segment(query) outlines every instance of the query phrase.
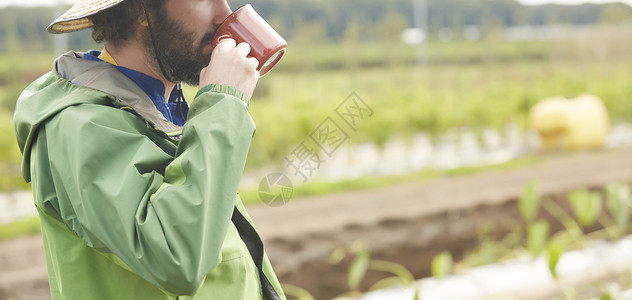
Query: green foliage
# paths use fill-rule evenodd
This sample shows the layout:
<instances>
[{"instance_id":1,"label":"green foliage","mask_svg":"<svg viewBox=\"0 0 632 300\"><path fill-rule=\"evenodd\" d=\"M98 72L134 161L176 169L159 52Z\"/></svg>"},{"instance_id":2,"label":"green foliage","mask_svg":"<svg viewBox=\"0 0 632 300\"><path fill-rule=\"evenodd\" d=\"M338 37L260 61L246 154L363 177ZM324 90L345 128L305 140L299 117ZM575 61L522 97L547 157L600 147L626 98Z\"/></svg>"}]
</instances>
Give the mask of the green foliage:
<instances>
[{"instance_id":1,"label":"green foliage","mask_svg":"<svg viewBox=\"0 0 632 300\"><path fill-rule=\"evenodd\" d=\"M540 205L540 199L541 199L538 181L532 180L526 185L520 198L519 199L519 206L520 212L523 218L527 221L531 221L535 219L537 215Z\"/></svg>"},{"instance_id":2,"label":"green foliage","mask_svg":"<svg viewBox=\"0 0 632 300\"><path fill-rule=\"evenodd\" d=\"M370 251L362 241L356 241L347 248L341 247L334 249L329 258L329 264L337 264L344 259L348 252L354 255L349 266L348 281L350 291L344 293L335 298L350 297L361 297L362 293L359 288L368 270L388 273L393 275L380 280L372 285L368 290L369 291L390 287L396 285L400 285L408 286L414 285L414 278L411 272L402 265L388 261L370 259ZM414 292L413 300L419 300L419 287L413 286Z\"/></svg>"},{"instance_id":3,"label":"green foliage","mask_svg":"<svg viewBox=\"0 0 632 300\"><path fill-rule=\"evenodd\" d=\"M572 191L567 194L567 200L570 204L573 211L572 215L555 201L548 199L537 200L540 206L558 222L564 226L564 230L551 235L549 221L536 219L534 200L541 198L537 186L537 182L532 181L525 187L519 206L526 223L526 249L533 255L539 255L544 249L549 271L554 278L558 278L557 268L560 260L565 251L587 246L594 239L616 239L628 233L628 219L630 215L630 202L631 192L629 183L615 182L605 185L604 190L606 198L606 211L602 210L603 201L600 192L583 189ZM524 251L520 247L516 247L515 239L520 237L515 231L503 240L497 241L486 235L479 236L479 248L476 252L466 255L464 262L470 266L485 263L493 263L503 258ZM595 225L597 223L604 228L586 234L582 228ZM612 296L612 292L604 292L603 297ZM506 241L515 241L510 244Z\"/></svg>"},{"instance_id":4,"label":"green foliage","mask_svg":"<svg viewBox=\"0 0 632 300\"><path fill-rule=\"evenodd\" d=\"M13 239L21 237L30 236L40 234L41 230L39 221L39 217L35 217L23 218L7 224L0 224L0 240L6 240Z\"/></svg>"},{"instance_id":5,"label":"green foliage","mask_svg":"<svg viewBox=\"0 0 632 300\"><path fill-rule=\"evenodd\" d=\"M613 23L615 24L624 23L632 19L632 13L629 9L626 4L622 3L613 3L613 5L609 5L604 7L599 20L600 23Z\"/></svg>"},{"instance_id":6,"label":"green foliage","mask_svg":"<svg viewBox=\"0 0 632 300\"><path fill-rule=\"evenodd\" d=\"M297 286L289 284L282 283L282 288L286 296L286 297L290 298L293 297L297 300L315 300L313 296L306 290Z\"/></svg>"},{"instance_id":7,"label":"green foliage","mask_svg":"<svg viewBox=\"0 0 632 300\"><path fill-rule=\"evenodd\" d=\"M371 260L369 266L370 270L386 272L395 275L390 277L385 278L373 284L369 289L369 291L387 288L397 285L409 285L413 283L415 279L410 271L403 266L399 264L392 262L380 260Z\"/></svg>"},{"instance_id":8,"label":"green foliage","mask_svg":"<svg viewBox=\"0 0 632 300\"><path fill-rule=\"evenodd\" d=\"M389 42L399 42L400 36L403 30L410 26L406 21L406 18L401 13L394 11L389 12L374 25L372 32L372 36L382 41Z\"/></svg>"},{"instance_id":9,"label":"green foliage","mask_svg":"<svg viewBox=\"0 0 632 300\"><path fill-rule=\"evenodd\" d=\"M52 64L52 55L45 53L34 53L27 55L20 53L5 53L0 55L0 113L6 113L7 115L13 112L17 100L23 89L32 81L47 72Z\"/></svg>"},{"instance_id":10,"label":"green foliage","mask_svg":"<svg viewBox=\"0 0 632 300\"><path fill-rule=\"evenodd\" d=\"M527 249L534 255L539 255L546 246L549 235L549 223L543 220L534 222L527 224Z\"/></svg>"},{"instance_id":11,"label":"green foliage","mask_svg":"<svg viewBox=\"0 0 632 300\"><path fill-rule=\"evenodd\" d=\"M343 247L339 247L333 250L328 259L329 264L338 264L345 257L347 253L347 249Z\"/></svg>"},{"instance_id":12,"label":"green foliage","mask_svg":"<svg viewBox=\"0 0 632 300\"><path fill-rule=\"evenodd\" d=\"M21 158L21 154L15 137L11 118L9 114L5 113L0 110L0 187L0 191L11 191L28 189L29 185L24 180L21 176L21 170L20 166Z\"/></svg>"},{"instance_id":13,"label":"green foliage","mask_svg":"<svg viewBox=\"0 0 632 300\"><path fill-rule=\"evenodd\" d=\"M568 193L568 200L576 209L577 213L573 216L568 214L562 207L549 199L538 201L543 208L558 221L563 224L566 230L550 235L550 224L545 220L533 219L527 222L526 237L526 248L533 255L538 255L544 250L548 268L552 278L558 278L558 265L563 254L568 250L586 245L596 235L583 233L578 219L583 218L593 222L600 222L606 227L606 220L603 215L594 218L594 205L601 204L599 193L581 189ZM359 296L363 293L358 288L368 271L380 271L395 275L383 279L372 285L369 290L379 289L397 285L409 286L414 283L413 275L402 265L387 261L370 259L370 253L363 243L354 243L349 250L345 248L336 248L330 256L329 260L331 264L336 264L343 260L349 252L354 254L350 264L348 281L351 291L343 294L343 296ZM521 227L507 236L501 242L493 240L492 234L482 234L479 238L479 251L466 256L465 261L470 266L496 262L508 256L508 252L514 252L523 239ZM607 185L604 190L607 196L607 211L614 217L619 210L629 210L630 188L626 183L615 182ZM434 256L431 265L432 276L441 277L448 275L452 271L453 261L451 253L446 251ZM526 198L540 198L536 181L532 181L524 189ZM602 293L602 298L616 294L610 289ZM415 299L419 299L418 287L414 286L415 292ZM595 234L602 233L610 228L605 228ZM525 216L534 216L532 212ZM581 224L593 224L587 221ZM585 214L591 217L580 217ZM614 223L610 226L619 226ZM606 212L598 210L601 214Z\"/></svg>"},{"instance_id":14,"label":"green foliage","mask_svg":"<svg viewBox=\"0 0 632 300\"><path fill-rule=\"evenodd\" d=\"M28 49L35 50L43 50L47 48L46 42L51 41L44 29L50 21L50 18L53 14L52 8L35 8L13 7L0 9L0 22L6 30L0 31L0 50L11 51L13 52L24 51Z\"/></svg>"},{"instance_id":15,"label":"green foliage","mask_svg":"<svg viewBox=\"0 0 632 300\"><path fill-rule=\"evenodd\" d=\"M359 26L359 36L364 40L378 40L386 42L400 35L396 30L413 25L412 14L413 2L409 0L352 0L342 1L326 0L320 1L298 0L259 0L251 4L265 19L270 21L279 32L290 41L305 40L319 44L323 39L333 41L344 41L351 26ZM626 5L615 3L600 5L565 5L525 6L511 0L428 0L429 31L433 39L442 28L452 28L459 37L464 26L475 25L484 29L484 36L497 31L503 26L536 25L544 25L553 21L572 24L618 23L629 19L632 9ZM50 48L51 38L44 29L50 23L52 15L59 15L50 7L9 7L0 9L0 25L10 30L0 30L0 50L30 50L43 51ZM68 34L71 45L76 49L86 49L96 47L90 38L90 30L84 30ZM230 1L231 8L235 9L249 2L245 0ZM313 26L304 24L320 24L316 31Z\"/></svg>"},{"instance_id":16,"label":"green foliage","mask_svg":"<svg viewBox=\"0 0 632 300\"><path fill-rule=\"evenodd\" d=\"M558 278L557 270L557 266L560 258L566 249L565 248L565 244L559 241L554 239L549 242L547 246L547 257L548 267L551 274L554 278Z\"/></svg>"},{"instance_id":17,"label":"green foliage","mask_svg":"<svg viewBox=\"0 0 632 300\"><path fill-rule=\"evenodd\" d=\"M415 58L415 48L399 43L388 44L364 43L354 51L340 44L324 43L317 46L304 44L292 44L284 59L274 72L258 81L258 94L251 100L251 113L257 125L257 132L253 139L247 165L247 169L271 168L278 169L284 166L284 158L301 142L309 139L309 135L325 118L330 117L339 122L335 110L353 90L375 111L374 115L358 124L356 131L344 126L350 137L344 146L360 143L371 142L379 145L396 138L407 138L421 131L431 134L436 140L449 129L465 127L480 131L484 128L501 128L509 123L517 124L526 130L526 116L532 104L545 97L589 92L603 99L614 121L632 119L632 107L627 97L632 93L632 63L628 57L610 58L608 62L598 61L578 64L566 55L560 60L548 61L550 44L544 41L524 42L498 41L491 49L487 44L456 40L448 43L429 43L429 52L432 62L427 68L420 69L411 65ZM6 110L11 110L20 91L32 80L49 70L53 55L45 54L0 55L0 98ZM350 56L358 61L357 72L345 69ZM186 89L188 99L192 101L195 94L195 87ZM499 63L490 63L484 59L492 52Z\"/></svg>"},{"instance_id":18,"label":"green foliage","mask_svg":"<svg viewBox=\"0 0 632 300\"><path fill-rule=\"evenodd\" d=\"M452 256L450 252L444 251L433 258L431 265L431 274L435 277L442 277L446 276L450 274L452 270L453 261Z\"/></svg>"},{"instance_id":19,"label":"green foliage","mask_svg":"<svg viewBox=\"0 0 632 300\"><path fill-rule=\"evenodd\" d=\"M348 283L349 287L353 290L358 290L361 282L367 272L370 260L370 253L367 248L362 248L357 251L356 255L352 261L349 268L348 279Z\"/></svg>"},{"instance_id":20,"label":"green foliage","mask_svg":"<svg viewBox=\"0 0 632 300\"><path fill-rule=\"evenodd\" d=\"M407 68L373 69L363 70L362 76L351 76L346 72L313 72L308 74L279 72L270 77L270 93L266 98L253 99L251 109L258 131L254 138L248 166L253 167L272 162L282 162L284 157L292 150L291 146L309 138L310 133L327 117L336 118L335 109L351 91L355 91L376 113L359 124L357 130L351 134L349 144L369 141L380 145L393 138L409 136L413 133L424 131L437 136L451 128L466 126L470 127L489 126L500 128L509 123L524 123L529 104L547 96L574 93L585 88L573 86L563 89L566 78L580 76L595 86L603 85L604 90L617 90L626 84L611 79L615 74L582 72L573 74L543 74L551 72L534 68L535 64L518 64L489 67L481 73L480 67L439 68L423 71ZM614 97L604 98L607 105L622 107L627 98L618 94ZM532 78L538 90L525 88L523 78ZM559 70L577 68L561 65ZM615 118L620 115L615 109L612 114Z\"/></svg>"},{"instance_id":21,"label":"green foliage","mask_svg":"<svg viewBox=\"0 0 632 300\"><path fill-rule=\"evenodd\" d=\"M632 203L630 197L631 193L629 185L617 182L606 185L606 208L614 220L618 230L619 235L622 235L626 233L628 229L630 216L630 204Z\"/></svg>"},{"instance_id":22,"label":"green foliage","mask_svg":"<svg viewBox=\"0 0 632 300\"><path fill-rule=\"evenodd\" d=\"M426 70L404 67L362 69L362 76L344 71L284 72L279 65L279 71L265 78L269 93L263 97L252 99L251 111L258 128L249 158L248 167L261 166L272 162L281 165L285 156L291 151L293 146L309 138L309 134L327 117L336 118L335 109L351 91L355 91L376 113L359 124L356 131L350 131L351 135L348 143L373 142L379 145L390 139L409 136L414 133L424 131L438 137L450 128L467 127L489 127L500 128L509 123L526 125L526 115L532 104L538 100L553 95L576 94L580 91L588 91L603 98L614 120L629 119L632 114L625 92L616 92L626 87L631 76L629 71L613 72L612 68L629 68L628 62L614 65L607 71L591 65L583 66L581 70L575 65L560 63L551 71L549 63L523 63L483 66L478 65L450 67L431 67ZM337 51L328 45L311 49L297 49L294 55L302 60L306 56L330 65L329 56ZM290 63L294 56L288 51L287 66L299 67L301 62ZM523 83L527 80L538 89L530 88ZM473 46L464 45L462 53ZM460 47L452 43L449 47Z\"/></svg>"},{"instance_id":23,"label":"green foliage","mask_svg":"<svg viewBox=\"0 0 632 300\"><path fill-rule=\"evenodd\" d=\"M516 227L506 236L500 240L497 240L493 231L494 227L493 225L488 225L478 232L478 243L477 248L473 252L466 255L463 260L463 265L472 267L485 265L493 263L515 256L515 250L524 247L524 234L522 228Z\"/></svg>"},{"instance_id":24,"label":"green foliage","mask_svg":"<svg viewBox=\"0 0 632 300\"><path fill-rule=\"evenodd\" d=\"M603 5L558 5L526 6L511 0L429 0L427 3L429 12L428 22L431 35L435 35L440 29L445 27L457 30L468 25L476 25L491 31L497 30L500 26L543 25L554 22L568 24L590 24L605 20L619 20L629 15L632 10L629 6L609 4ZM414 2L407 0L392 0L388 1L372 0L350 0L344 1L324 0L320 1L298 0L260 0L252 4L264 18L279 20L284 29L298 26L301 20L308 22L319 22L325 24L329 39L334 40L343 40L345 33L353 20L362 21L365 31L361 35L366 39L376 38L380 36L372 34L372 28L377 24L384 24L391 15L396 14L401 22L409 27L413 26L412 14ZM235 0L230 3L233 8L246 4L248 0ZM286 32L286 36L291 40L297 37L301 32Z\"/></svg>"},{"instance_id":25,"label":"green foliage","mask_svg":"<svg viewBox=\"0 0 632 300\"><path fill-rule=\"evenodd\" d=\"M582 226L590 226L596 221L600 214L602 209L602 198L600 194L586 190L587 189L581 189L583 190L573 191L567 195L571 204L572 204L573 210L578 222Z\"/></svg>"}]
</instances>

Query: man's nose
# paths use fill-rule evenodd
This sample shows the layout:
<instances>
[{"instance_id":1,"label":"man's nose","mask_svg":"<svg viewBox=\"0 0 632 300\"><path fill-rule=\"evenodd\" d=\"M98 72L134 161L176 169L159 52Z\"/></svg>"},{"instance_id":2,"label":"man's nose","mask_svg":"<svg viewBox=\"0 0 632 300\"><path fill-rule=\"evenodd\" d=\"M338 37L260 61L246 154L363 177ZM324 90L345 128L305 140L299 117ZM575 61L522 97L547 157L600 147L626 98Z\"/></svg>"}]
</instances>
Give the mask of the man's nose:
<instances>
[{"instance_id":1,"label":"man's nose","mask_svg":"<svg viewBox=\"0 0 632 300\"><path fill-rule=\"evenodd\" d=\"M220 1L214 11L215 11L213 17L213 24L217 26L219 26L232 12L227 2L225 1Z\"/></svg>"}]
</instances>

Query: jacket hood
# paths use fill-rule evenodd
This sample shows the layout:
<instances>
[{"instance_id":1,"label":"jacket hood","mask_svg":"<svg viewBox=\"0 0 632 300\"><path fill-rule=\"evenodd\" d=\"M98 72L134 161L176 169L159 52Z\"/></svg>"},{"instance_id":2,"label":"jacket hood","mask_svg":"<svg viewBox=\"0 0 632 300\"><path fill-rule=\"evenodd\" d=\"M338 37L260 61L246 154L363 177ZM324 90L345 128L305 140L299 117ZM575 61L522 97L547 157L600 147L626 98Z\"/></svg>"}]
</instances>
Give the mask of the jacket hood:
<instances>
[{"instance_id":1,"label":"jacket hood","mask_svg":"<svg viewBox=\"0 0 632 300\"><path fill-rule=\"evenodd\" d=\"M107 105L115 107L128 107L143 118L155 129L168 133L178 132L182 128L167 120L156 108L151 100L137 84L107 62L82 59L83 53L68 52L55 60L52 70L29 85L18 98L14 115L14 126L19 147L23 154L22 163L22 174L26 181L30 183L30 149L38 130L39 126L64 109L70 106L85 104Z\"/></svg>"}]
</instances>

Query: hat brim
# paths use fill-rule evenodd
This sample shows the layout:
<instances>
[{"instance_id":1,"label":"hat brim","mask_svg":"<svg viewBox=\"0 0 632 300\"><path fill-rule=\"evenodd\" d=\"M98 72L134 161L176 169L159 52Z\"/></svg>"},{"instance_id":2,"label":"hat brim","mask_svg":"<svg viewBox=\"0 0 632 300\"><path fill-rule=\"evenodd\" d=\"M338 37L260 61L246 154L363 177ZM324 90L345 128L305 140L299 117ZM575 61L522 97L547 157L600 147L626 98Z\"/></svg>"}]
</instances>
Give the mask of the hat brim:
<instances>
[{"instance_id":1,"label":"hat brim","mask_svg":"<svg viewBox=\"0 0 632 300\"><path fill-rule=\"evenodd\" d=\"M92 15L118 4L125 0L81 0L76 4L74 5L47 27L47 32L55 34L70 32L92 27L93 23L87 18Z\"/></svg>"}]
</instances>

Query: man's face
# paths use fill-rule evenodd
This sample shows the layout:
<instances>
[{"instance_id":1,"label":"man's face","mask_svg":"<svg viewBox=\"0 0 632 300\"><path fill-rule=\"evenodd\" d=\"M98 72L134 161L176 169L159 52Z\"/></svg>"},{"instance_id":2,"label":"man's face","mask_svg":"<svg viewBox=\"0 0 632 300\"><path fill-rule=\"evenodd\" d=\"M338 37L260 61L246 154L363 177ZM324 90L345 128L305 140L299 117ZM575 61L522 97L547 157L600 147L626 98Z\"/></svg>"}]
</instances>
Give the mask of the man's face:
<instances>
[{"instance_id":1,"label":"man's face","mask_svg":"<svg viewBox=\"0 0 632 300\"><path fill-rule=\"evenodd\" d=\"M154 13L154 18L151 24L157 49L160 53L155 53L149 32L145 31L143 35L143 42L156 67L159 67L156 58L159 57L170 79L179 82L184 82L191 85L199 84L200 71L207 66L210 60L212 49L210 45L215 32L221 23L232 12L225 0L166 0L160 11Z\"/></svg>"}]
</instances>

